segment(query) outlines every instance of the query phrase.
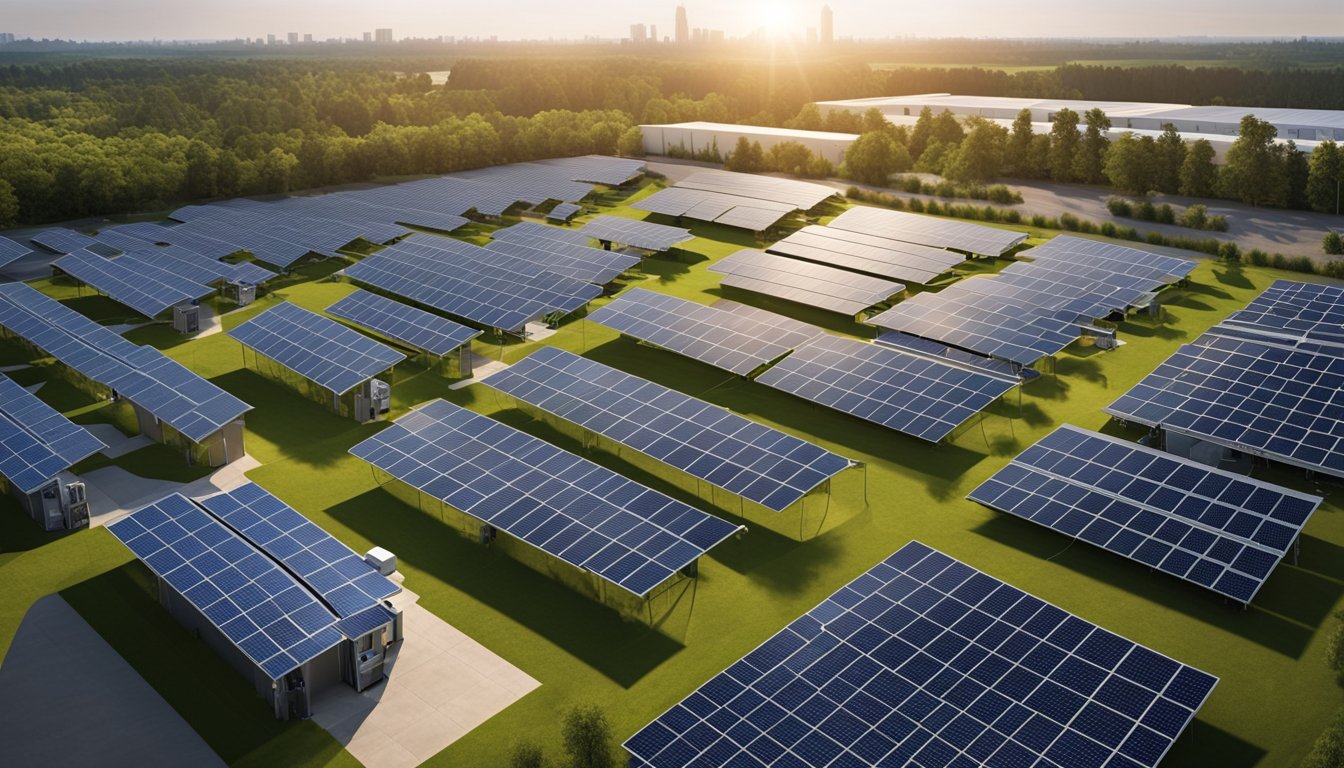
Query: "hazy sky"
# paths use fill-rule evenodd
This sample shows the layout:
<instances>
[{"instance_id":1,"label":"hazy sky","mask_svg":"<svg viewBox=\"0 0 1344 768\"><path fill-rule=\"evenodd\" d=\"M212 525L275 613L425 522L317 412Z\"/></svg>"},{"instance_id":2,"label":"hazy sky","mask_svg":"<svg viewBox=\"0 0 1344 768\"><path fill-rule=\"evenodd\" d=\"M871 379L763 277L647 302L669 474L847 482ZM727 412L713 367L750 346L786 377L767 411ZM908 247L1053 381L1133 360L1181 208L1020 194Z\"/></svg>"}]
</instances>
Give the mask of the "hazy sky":
<instances>
[{"instance_id":1,"label":"hazy sky","mask_svg":"<svg viewBox=\"0 0 1344 768\"><path fill-rule=\"evenodd\" d=\"M393 27L395 37L496 36L502 39L579 38L588 35L610 38L626 36L631 22L657 24L659 37L673 34L675 0L504 0L497 2L442 0L293 0L278 2L255 0L0 0L0 30L36 37L109 40L164 38L187 39L254 37L291 32L314 34L314 38L353 37L377 27ZM1111 37L1344 35L1344 0L1088 0L833 0L836 36L1013 37L1092 36ZM807 26L816 26L822 3L791 0L688 0L690 25L721 29L733 37L763 26L802 34Z\"/></svg>"}]
</instances>

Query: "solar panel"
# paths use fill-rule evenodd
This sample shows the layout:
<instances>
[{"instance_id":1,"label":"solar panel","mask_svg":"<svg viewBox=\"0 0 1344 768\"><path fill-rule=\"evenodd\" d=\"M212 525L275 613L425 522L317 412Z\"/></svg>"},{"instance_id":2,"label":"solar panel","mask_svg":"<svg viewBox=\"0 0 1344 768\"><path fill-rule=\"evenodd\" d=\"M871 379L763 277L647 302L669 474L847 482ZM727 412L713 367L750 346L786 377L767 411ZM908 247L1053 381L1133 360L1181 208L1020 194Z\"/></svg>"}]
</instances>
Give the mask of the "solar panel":
<instances>
[{"instance_id":1,"label":"solar panel","mask_svg":"<svg viewBox=\"0 0 1344 768\"><path fill-rule=\"evenodd\" d=\"M515 364L482 380L486 385L558 417L563 418L725 490L779 512L854 463L820 447L654 383L553 347L543 347Z\"/></svg>"},{"instance_id":2,"label":"solar panel","mask_svg":"<svg viewBox=\"0 0 1344 768\"><path fill-rule=\"evenodd\" d=\"M1036 261L1067 261L1107 267L1119 273L1149 277L1169 283L1185 278L1198 264L1191 260L1162 255L1131 247L1091 240L1070 235L1060 235L1041 245L1022 252L1019 256Z\"/></svg>"},{"instance_id":3,"label":"solar panel","mask_svg":"<svg viewBox=\"0 0 1344 768\"><path fill-rule=\"evenodd\" d=\"M581 229L563 228L544 225L529 221L522 221L511 226L498 229L491 233L491 238L496 242L519 240L526 242L542 239L568 243L581 246L590 246L592 241L588 236L582 233Z\"/></svg>"},{"instance_id":4,"label":"solar panel","mask_svg":"<svg viewBox=\"0 0 1344 768\"><path fill-rule=\"evenodd\" d=\"M566 222L584 209L580 205L569 203L561 203L553 207L545 216L548 220Z\"/></svg>"},{"instance_id":5,"label":"solar panel","mask_svg":"<svg viewBox=\"0 0 1344 768\"><path fill-rule=\"evenodd\" d=\"M1057 354L1083 334L1075 322L1054 317L1052 313L1004 299L998 296L978 294L964 290L918 294L865 321L874 326L931 339L1025 366L1031 365L1042 358Z\"/></svg>"},{"instance_id":6,"label":"solar panel","mask_svg":"<svg viewBox=\"0 0 1344 768\"><path fill-rule=\"evenodd\" d=\"M405 359L404 355L332 320L284 301L227 332L234 339L338 395L391 368Z\"/></svg>"},{"instance_id":7,"label":"solar panel","mask_svg":"<svg viewBox=\"0 0 1344 768\"><path fill-rule=\"evenodd\" d=\"M757 766L1066 766L1073 768L1157 766L1212 692L1218 679L1106 630L918 542L912 541L813 608L628 739L623 746L642 768Z\"/></svg>"},{"instance_id":8,"label":"solar panel","mask_svg":"<svg viewBox=\"0 0 1344 768\"><path fill-rule=\"evenodd\" d=\"M84 249L97 244L95 239L72 230L61 228L51 228L40 232L30 238L31 242L60 254L67 254Z\"/></svg>"},{"instance_id":9,"label":"solar panel","mask_svg":"<svg viewBox=\"0 0 1344 768\"><path fill-rule=\"evenodd\" d=\"M948 248L984 256L997 257L1025 241L1027 234L964 222L872 207L853 207L841 214L829 223L829 228L846 230L940 248Z\"/></svg>"},{"instance_id":10,"label":"solar panel","mask_svg":"<svg viewBox=\"0 0 1344 768\"><path fill-rule=\"evenodd\" d=\"M130 233L114 229L105 229L96 233L93 237L97 242L124 252L143 249L153 244Z\"/></svg>"},{"instance_id":11,"label":"solar panel","mask_svg":"<svg viewBox=\"0 0 1344 768\"><path fill-rule=\"evenodd\" d=\"M8 377L0 375L0 473L21 493L33 493L63 471L106 446L83 427L75 424Z\"/></svg>"},{"instance_id":12,"label":"solar panel","mask_svg":"<svg viewBox=\"0 0 1344 768\"><path fill-rule=\"evenodd\" d=\"M29 248L11 239L0 237L0 269L32 252Z\"/></svg>"},{"instance_id":13,"label":"solar panel","mask_svg":"<svg viewBox=\"0 0 1344 768\"><path fill-rule=\"evenodd\" d=\"M594 155L568 158L560 158L538 161L535 165L546 167L556 167L572 180L614 186L620 186L631 181L644 173L647 164L641 160Z\"/></svg>"},{"instance_id":14,"label":"solar panel","mask_svg":"<svg viewBox=\"0 0 1344 768\"><path fill-rule=\"evenodd\" d=\"M786 204L793 209L808 210L839 194L835 189L817 183L785 179L773 176L740 173L718 170L703 170L692 173L675 184L677 188L701 190L734 195L755 200Z\"/></svg>"},{"instance_id":15,"label":"solar panel","mask_svg":"<svg viewBox=\"0 0 1344 768\"><path fill-rule=\"evenodd\" d=\"M927 246L897 241L821 226L809 225L770 246L767 250L774 253L905 282L928 284L965 260L960 254Z\"/></svg>"},{"instance_id":16,"label":"solar panel","mask_svg":"<svg viewBox=\"0 0 1344 768\"><path fill-rule=\"evenodd\" d=\"M1031 446L967 497L995 509L1024 518L1248 604L1292 545L1322 498L1302 494L1111 437L1065 425Z\"/></svg>"},{"instance_id":17,"label":"solar panel","mask_svg":"<svg viewBox=\"0 0 1344 768\"><path fill-rule=\"evenodd\" d=\"M1344 360L1337 351L1319 352L1206 333L1179 350L1103 411L1120 419L1197 437L1253 455L1270 457L1297 466L1344 478Z\"/></svg>"},{"instance_id":18,"label":"solar panel","mask_svg":"<svg viewBox=\"0 0 1344 768\"><path fill-rule=\"evenodd\" d=\"M1040 374L1030 369L1022 369L1009 362L988 358L934 341L901 333L896 331L886 331L881 333L874 339L875 343L893 347L936 359L944 358L956 364L982 370L997 376L1024 380L1031 376Z\"/></svg>"},{"instance_id":19,"label":"solar panel","mask_svg":"<svg viewBox=\"0 0 1344 768\"><path fill-rule=\"evenodd\" d=\"M640 263L640 258L628 254L612 252L544 237L515 236L502 240L495 240L485 247L490 251L505 254L532 262L540 269L568 277L600 285L610 283Z\"/></svg>"},{"instance_id":20,"label":"solar panel","mask_svg":"<svg viewBox=\"0 0 1344 768\"><path fill-rule=\"evenodd\" d=\"M106 527L156 574L167 582L229 639L243 654L273 679L278 679L343 641L334 616L288 572L257 551L242 538L180 494L173 494L111 523Z\"/></svg>"},{"instance_id":21,"label":"solar panel","mask_svg":"<svg viewBox=\"0 0 1344 768\"><path fill-rule=\"evenodd\" d=\"M447 402L438 399L398 419L393 425L352 448L351 453L432 497L571 564L642 597L741 529L527 434Z\"/></svg>"},{"instance_id":22,"label":"solar panel","mask_svg":"<svg viewBox=\"0 0 1344 768\"><path fill-rule=\"evenodd\" d=\"M764 231L797 210L788 203L780 203L698 189L670 187L630 204L633 209L679 217L683 216L703 221L716 222L748 229L752 231Z\"/></svg>"},{"instance_id":23,"label":"solar panel","mask_svg":"<svg viewBox=\"0 0 1344 768\"><path fill-rule=\"evenodd\" d=\"M1277 280L1244 309L1233 312L1221 325L1257 332L1269 339L1279 339L1293 342L1312 341L1344 343L1344 287Z\"/></svg>"},{"instance_id":24,"label":"solar panel","mask_svg":"<svg viewBox=\"0 0 1344 768\"><path fill-rule=\"evenodd\" d=\"M742 250L720 260L710 267L710 271L725 275L721 284L851 316L856 316L874 305L883 303L906 289L899 283L754 250Z\"/></svg>"},{"instance_id":25,"label":"solar panel","mask_svg":"<svg viewBox=\"0 0 1344 768\"><path fill-rule=\"evenodd\" d=\"M143 270L150 273L166 270L179 277L203 285L212 285L237 281L254 283L277 277L275 273L250 263L234 265L215 260L180 246L159 247L143 242L140 247L117 258L116 262L123 267Z\"/></svg>"},{"instance_id":26,"label":"solar panel","mask_svg":"<svg viewBox=\"0 0 1344 768\"><path fill-rule=\"evenodd\" d=\"M351 549L282 501L254 483L248 483L233 490L202 499L200 503L205 509L263 552L279 562L311 588L338 617L350 618L379 605L381 600L399 592L401 588L367 563Z\"/></svg>"},{"instance_id":27,"label":"solar panel","mask_svg":"<svg viewBox=\"0 0 1344 768\"><path fill-rule=\"evenodd\" d=\"M930 442L937 442L1017 385L1015 380L911 354L898 349L825 334L802 345L791 354L756 378L756 382Z\"/></svg>"},{"instance_id":28,"label":"solar panel","mask_svg":"<svg viewBox=\"0 0 1344 768\"><path fill-rule=\"evenodd\" d=\"M175 305L201 298L214 292L210 287L175 274L157 265L135 260L123 262L119 259L106 259L86 251L75 251L55 261L53 266L145 316L152 319Z\"/></svg>"},{"instance_id":29,"label":"solar panel","mask_svg":"<svg viewBox=\"0 0 1344 768\"><path fill-rule=\"evenodd\" d=\"M364 327L407 345L434 355L446 355L468 344L483 332L456 323L428 312L361 290L356 291L328 307L326 313Z\"/></svg>"},{"instance_id":30,"label":"solar panel","mask_svg":"<svg viewBox=\"0 0 1344 768\"><path fill-rule=\"evenodd\" d=\"M645 221L603 214L595 217L584 224L579 231L585 235L594 239L623 244L646 250L657 251L666 251L679 244L695 238L689 230Z\"/></svg>"},{"instance_id":31,"label":"solar panel","mask_svg":"<svg viewBox=\"0 0 1344 768\"><path fill-rule=\"evenodd\" d=\"M762 321L759 316L744 315L635 287L588 315L588 319L629 336L736 374L745 375L781 357L800 344L821 334L822 330L809 326L789 329Z\"/></svg>"},{"instance_id":32,"label":"solar panel","mask_svg":"<svg viewBox=\"0 0 1344 768\"><path fill-rule=\"evenodd\" d=\"M243 245L224 239L220 239L197 233L181 226L168 227L145 223L141 225L125 225L121 228L138 227L132 233L151 240L156 244L177 245L211 258L219 259L233 254L245 249Z\"/></svg>"}]
</instances>

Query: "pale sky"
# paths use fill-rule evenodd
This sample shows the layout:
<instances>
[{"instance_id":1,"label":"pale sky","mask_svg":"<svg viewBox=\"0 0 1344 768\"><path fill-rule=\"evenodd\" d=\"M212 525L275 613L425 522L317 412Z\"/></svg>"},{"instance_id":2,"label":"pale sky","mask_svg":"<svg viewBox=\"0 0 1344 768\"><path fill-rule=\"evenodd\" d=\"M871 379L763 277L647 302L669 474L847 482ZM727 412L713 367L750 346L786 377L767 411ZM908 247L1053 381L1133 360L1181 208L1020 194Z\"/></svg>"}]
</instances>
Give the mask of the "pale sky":
<instances>
[{"instance_id":1,"label":"pale sky","mask_svg":"<svg viewBox=\"0 0 1344 768\"><path fill-rule=\"evenodd\" d=\"M332 37L356 37L377 27L391 27L396 38L446 35L519 39L625 37L632 23L657 24L659 38L673 34L675 0L510 0L499 2L444 0L287 0L0 0L0 30L33 37L89 40L166 39L225 39L310 32L317 41ZM1107 0L832 0L837 37L1119 37L1344 35L1344 0ZM689 0L686 4L691 27L723 28L731 38L764 26L802 36L807 26L817 26L821 3L792 0Z\"/></svg>"}]
</instances>

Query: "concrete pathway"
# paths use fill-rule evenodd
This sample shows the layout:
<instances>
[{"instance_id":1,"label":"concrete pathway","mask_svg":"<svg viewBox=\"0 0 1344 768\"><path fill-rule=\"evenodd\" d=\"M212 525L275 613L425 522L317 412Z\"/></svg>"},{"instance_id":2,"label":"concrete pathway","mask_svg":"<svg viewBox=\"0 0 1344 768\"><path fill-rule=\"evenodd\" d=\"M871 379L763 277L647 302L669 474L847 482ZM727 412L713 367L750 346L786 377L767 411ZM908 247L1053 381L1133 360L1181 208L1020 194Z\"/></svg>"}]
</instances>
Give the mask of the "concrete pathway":
<instances>
[{"instance_id":1,"label":"concrete pathway","mask_svg":"<svg viewBox=\"0 0 1344 768\"><path fill-rule=\"evenodd\" d=\"M312 705L313 718L367 768L412 768L425 761L541 684L416 603L418 596L405 590L391 599L404 613L404 639L389 655L386 680L359 694L346 685L337 685L317 695Z\"/></svg>"},{"instance_id":2,"label":"concrete pathway","mask_svg":"<svg viewBox=\"0 0 1344 768\"><path fill-rule=\"evenodd\" d=\"M141 477L116 466L103 467L77 477L69 472L61 473L61 480L65 483L78 480L85 483L90 509L90 527L105 525L127 513L175 492L179 492L189 497L200 497L234 489L248 482L244 473L260 465L252 456L245 456L210 475L187 484Z\"/></svg>"},{"instance_id":3,"label":"concrete pathway","mask_svg":"<svg viewBox=\"0 0 1344 768\"><path fill-rule=\"evenodd\" d=\"M144 435L127 436L114 425L105 423L93 423L84 425L87 430L104 443L106 448L99 452L109 458L117 458L126 454L147 446L152 445L154 441Z\"/></svg>"},{"instance_id":4,"label":"concrete pathway","mask_svg":"<svg viewBox=\"0 0 1344 768\"><path fill-rule=\"evenodd\" d=\"M454 383L449 386L450 390L458 390L475 383L499 371L506 369L509 365L497 359L492 359L471 353L473 361L473 376Z\"/></svg>"},{"instance_id":5,"label":"concrete pathway","mask_svg":"<svg viewBox=\"0 0 1344 768\"><path fill-rule=\"evenodd\" d=\"M103 766L222 768L226 765L199 736L59 595L50 595L37 601L24 617L0 669L0 747L5 765L51 768Z\"/></svg>"}]
</instances>

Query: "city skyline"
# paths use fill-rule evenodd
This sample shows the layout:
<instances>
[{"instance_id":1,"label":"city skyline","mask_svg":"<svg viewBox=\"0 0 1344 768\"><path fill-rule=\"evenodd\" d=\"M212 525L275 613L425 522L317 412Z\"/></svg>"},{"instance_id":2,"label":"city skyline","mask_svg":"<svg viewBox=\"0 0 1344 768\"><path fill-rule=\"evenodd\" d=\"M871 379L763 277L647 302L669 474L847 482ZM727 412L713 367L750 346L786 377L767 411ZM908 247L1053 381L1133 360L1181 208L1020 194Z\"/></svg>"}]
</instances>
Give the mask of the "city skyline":
<instances>
[{"instance_id":1,"label":"city skyline","mask_svg":"<svg viewBox=\"0 0 1344 768\"><path fill-rule=\"evenodd\" d=\"M376 28L393 28L396 38L496 38L500 40L567 40L627 38L633 23L664 30L658 40L677 38L677 1L592 2L557 15L545 0L515 0L507 17L495 12L415 0L371 7L342 0L289 2L280 7L255 0L239 0L225 13L204 13L198 7L158 0L11 0L4 31L23 38L104 41L177 40L227 40L257 37L258 29L284 40L288 31L301 30L317 41L355 39ZM994 16L989 0L958 0L911 9L873 0L835 0L829 3L789 0L757 1L726 6L686 2L689 28L723 30L729 38L747 36L763 28L774 37L803 39L809 27L819 29L823 5L829 5L834 15L834 39L869 39L910 37L1075 37L1140 38L1194 36L1344 36L1344 14L1339 14L1336 0L1286 0L1271 7L1248 0L1227 0L1216 15L1147 0L1081 14L1063 0L1037 0L1016 8L1009 18Z\"/></svg>"}]
</instances>

